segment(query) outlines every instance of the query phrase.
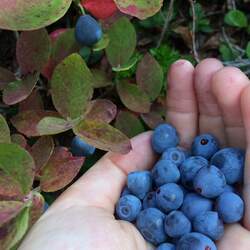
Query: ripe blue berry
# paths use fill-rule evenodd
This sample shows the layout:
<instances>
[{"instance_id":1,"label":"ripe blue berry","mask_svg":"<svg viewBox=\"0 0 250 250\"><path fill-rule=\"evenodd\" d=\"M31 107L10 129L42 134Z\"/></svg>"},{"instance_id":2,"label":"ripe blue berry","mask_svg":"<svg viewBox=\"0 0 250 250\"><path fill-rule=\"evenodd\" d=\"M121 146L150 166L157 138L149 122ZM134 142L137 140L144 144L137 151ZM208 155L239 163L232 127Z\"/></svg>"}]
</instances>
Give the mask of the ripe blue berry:
<instances>
[{"instance_id":1,"label":"ripe blue berry","mask_svg":"<svg viewBox=\"0 0 250 250\"><path fill-rule=\"evenodd\" d=\"M145 209L151 207L156 207L156 199L155 192L150 192L144 197L143 202L143 209Z\"/></svg>"},{"instance_id":2,"label":"ripe blue berry","mask_svg":"<svg viewBox=\"0 0 250 250\"><path fill-rule=\"evenodd\" d=\"M50 205L46 202L44 202L43 212L46 212L48 210L49 206Z\"/></svg>"},{"instance_id":3,"label":"ripe blue berry","mask_svg":"<svg viewBox=\"0 0 250 250\"><path fill-rule=\"evenodd\" d=\"M136 221L136 226L141 233L147 241L148 241L155 245L161 244L167 240L167 236L164 229L164 225L165 215L159 210L155 208L147 208L139 213L139 214Z\"/></svg>"},{"instance_id":4,"label":"ripe blue berry","mask_svg":"<svg viewBox=\"0 0 250 250\"><path fill-rule=\"evenodd\" d=\"M181 181L184 187L191 190L193 189L193 180L197 172L203 167L205 167L209 165L208 161L204 158L200 156L195 156L187 158L180 166L181 180Z\"/></svg>"},{"instance_id":5,"label":"ripe blue berry","mask_svg":"<svg viewBox=\"0 0 250 250\"><path fill-rule=\"evenodd\" d=\"M218 213L213 211L206 211L196 216L193 221L193 225L194 231L201 233L209 237L213 240L218 240L223 236L224 232L224 226L222 221L219 217Z\"/></svg>"},{"instance_id":6,"label":"ripe blue berry","mask_svg":"<svg viewBox=\"0 0 250 250\"><path fill-rule=\"evenodd\" d=\"M182 208L181 206L181 211L192 221L195 216L202 213L203 212L212 210L213 204L212 200L206 198L194 193L187 193L185 197L183 203Z\"/></svg>"},{"instance_id":7,"label":"ripe blue berry","mask_svg":"<svg viewBox=\"0 0 250 250\"><path fill-rule=\"evenodd\" d=\"M167 213L173 210L175 210L179 208L182 205L183 201L183 192L179 185L178 185L174 183L169 183L163 185L156 190L156 201L157 207L159 207L163 212Z\"/></svg>"},{"instance_id":8,"label":"ripe blue berry","mask_svg":"<svg viewBox=\"0 0 250 250\"><path fill-rule=\"evenodd\" d=\"M164 243L160 245L155 249L158 250L175 250L176 248L174 247L176 246L170 243Z\"/></svg>"},{"instance_id":9,"label":"ripe blue berry","mask_svg":"<svg viewBox=\"0 0 250 250\"><path fill-rule=\"evenodd\" d=\"M158 126L157 126L154 131L152 137L152 146L154 150L158 153L162 153L167 149L171 147L175 147L177 146L179 142L179 138L177 132L175 128L169 124L162 124Z\"/></svg>"},{"instance_id":10,"label":"ripe blue berry","mask_svg":"<svg viewBox=\"0 0 250 250\"><path fill-rule=\"evenodd\" d=\"M78 136L75 136L72 141L71 146L71 150L73 155L76 156L89 156L93 154L94 154L95 150L95 146L94 148L93 146L88 144L82 139Z\"/></svg>"},{"instance_id":11,"label":"ripe blue berry","mask_svg":"<svg viewBox=\"0 0 250 250\"><path fill-rule=\"evenodd\" d=\"M178 242L176 248L176 250L217 250L217 249L213 241L206 236L200 233L197 233L193 232L183 236Z\"/></svg>"},{"instance_id":12,"label":"ripe blue berry","mask_svg":"<svg viewBox=\"0 0 250 250\"><path fill-rule=\"evenodd\" d=\"M223 193L226 183L226 181L225 177L221 171L216 167L212 165L210 166L201 168L197 173L194 178L193 184L196 191L203 196L209 198L214 198L218 196L222 193Z\"/></svg>"},{"instance_id":13,"label":"ripe blue berry","mask_svg":"<svg viewBox=\"0 0 250 250\"><path fill-rule=\"evenodd\" d=\"M188 233L191 232L191 223L187 217L180 211L173 211L167 215L165 221L165 230L168 236L175 238L179 238Z\"/></svg>"},{"instance_id":14,"label":"ripe blue berry","mask_svg":"<svg viewBox=\"0 0 250 250\"><path fill-rule=\"evenodd\" d=\"M143 199L146 195L151 189L152 185L152 181L151 174L149 171L136 171L128 174L127 181L127 185L132 194L133 194L139 198L139 199Z\"/></svg>"},{"instance_id":15,"label":"ripe blue berry","mask_svg":"<svg viewBox=\"0 0 250 250\"><path fill-rule=\"evenodd\" d=\"M237 193L236 189L232 186L230 185L226 185L224 189L224 192L230 192Z\"/></svg>"},{"instance_id":16,"label":"ripe blue berry","mask_svg":"<svg viewBox=\"0 0 250 250\"><path fill-rule=\"evenodd\" d=\"M217 167L222 171L225 176L228 185L229 184L233 184L238 182L242 182L244 166L245 157L245 153L243 150L236 148L224 148L217 152L211 159L211 164L216 166Z\"/></svg>"},{"instance_id":17,"label":"ripe blue berry","mask_svg":"<svg viewBox=\"0 0 250 250\"><path fill-rule=\"evenodd\" d=\"M102 30L99 24L98 23L92 16L88 15L81 15L77 21L75 29L75 37L77 41L78 42L82 45L89 46L91 46L98 42L101 39L102 35Z\"/></svg>"},{"instance_id":18,"label":"ripe blue berry","mask_svg":"<svg viewBox=\"0 0 250 250\"><path fill-rule=\"evenodd\" d=\"M237 195L237 194L230 192L225 192L219 196L216 201L216 211L217 209L219 215L225 223L234 223L239 221L242 219L244 211L244 203L240 196Z\"/></svg>"},{"instance_id":19,"label":"ripe blue berry","mask_svg":"<svg viewBox=\"0 0 250 250\"><path fill-rule=\"evenodd\" d=\"M173 183L178 181L180 177L180 173L178 168L172 161L168 160L161 160L159 161L158 161L152 170L152 176L155 183L158 187L164 184L169 183Z\"/></svg>"},{"instance_id":20,"label":"ripe blue berry","mask_svg":"<svg viewBox=\"0 0 250 250\"><path fill-rule=\"evenodd\" d=\"M183 148L179 147L173 147L169 148L163 152L161 159L168 160L172 161L172 162L178 166L180 166L185 159L189 156L188 152Z\"/></svg>"},{"instance_id":21,"label":"ripe blue berry","mask_svg":"<svg viewBox=\"0 0 250 250\"><path fill-rule=\"evenodd\" d=\"M141 202L136 196L132 195L123 195L119 200L116 206L116 213L119 219L125 220L128 221L134 221L141 210L142 207Z\"/></svg>"},{"instance_id":22,"label":"ripe blue berry","mask_svg":"<svg viewBox=\"0 0 250 250\"><path fill-rule=\"evenodd\" d=\"M218 141L213 135L209 134L203 134L196 137L195 138L192 144L192 154L196 156L201 156L207 159L210 159L219 149L219 143Z\"/></svg>"}]
</instances>

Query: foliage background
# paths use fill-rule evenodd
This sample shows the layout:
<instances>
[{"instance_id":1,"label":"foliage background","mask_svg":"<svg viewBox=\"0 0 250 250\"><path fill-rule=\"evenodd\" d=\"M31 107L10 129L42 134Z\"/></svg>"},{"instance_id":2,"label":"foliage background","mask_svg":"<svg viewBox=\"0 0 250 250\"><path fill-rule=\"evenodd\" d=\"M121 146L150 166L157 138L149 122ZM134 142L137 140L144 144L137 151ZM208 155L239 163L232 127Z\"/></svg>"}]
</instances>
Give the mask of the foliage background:
<instances>
[{"instance_id":1,"label":"foliage background","mask_svg":"<svg viewBox=\"0 0 250 250\"><path fill-rule=\"evenodd\" d=\"M50 205L67 186L78 178L86 171L108 150L114 150L124 153L128 151L130 146L128 139L142 132L153 128L165 119L165 100L167 89L167 71L172 63L182 57L191 61L194 65L204 58L213 57L221 59L224 64L239 67L250 76L250 0L223 0L203 1L165 0L161 9L151 17L141 20L117 11L109 19L99 20L105 34L104 39L98 44L91 48L79 46L74 39L74 26L82 10L78 7L78 1L74 1L64 16L44 29L23 32L0 29L0 179L0 215L8 214L0 225L0 249L15 249L20 239L44 210L44 200ZM99 148L94 155L86 158L72 156L70 152L70 144L74 134L80 135L91 144ZM52 44L48 34L60 28L68 28L67 32ZM45 73L41 73L50 60L49 69L58 65L53 73L52 80L48 80Z\"/></svg>"}]
</instances>

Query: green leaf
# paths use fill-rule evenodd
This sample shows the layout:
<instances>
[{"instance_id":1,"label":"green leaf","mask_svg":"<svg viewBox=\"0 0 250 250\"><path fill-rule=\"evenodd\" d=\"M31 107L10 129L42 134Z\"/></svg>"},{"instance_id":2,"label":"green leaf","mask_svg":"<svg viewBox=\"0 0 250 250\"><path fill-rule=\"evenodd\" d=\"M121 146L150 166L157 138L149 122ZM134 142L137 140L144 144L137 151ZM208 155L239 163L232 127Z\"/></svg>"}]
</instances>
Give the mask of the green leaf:
<instances>
[{"instance_id":1,"label":"green leaf","mask_svg":"<svg viewBox=\"0 0 250 250\"><path fill-rule=\"evenodd\" d=\"M70 6L72 0L53 0L55 1L47 0L10 0L8 1L0 1L0 28L4 29L15 30L32 30L41 28L49 25L61 18L66 12Z\"/></svg>"},{"instance_id":2,"label":"green leaf","mask_svg":"<svg viewBox=\"0 0 250 250\"><path fill-rule=\"evenodd\" d=\"M54 192L61 189L67 185L75 178L79 171L84 161L85 157L73 157L71 153L69 152L67 148L61 147L57 147L54 151L47 164L43 168L41 172L40 184L42 191L47 192Z\"/></svg>"},{"instance_id":3,"label":"green leaf","mask_svg":"<svg viewBox=\"0 0 250 250\"><path fill-rule=\"evenodd\" d=\"M45 117L38 123L37 128L37 130L40 135L53 135L61 133L66 131L72 129L74 124L72 121L68 121L58 117Z\"/></svg>"},{"instance_id":4,"label":"green leaf","mask_svg":"<svg viewBox=\"0 0 250 250\"><path fill-rule=\"evenodd\" d=\"M17 80L8 84L5 88L3 92L3 100L5 104L9 105L13 105L18 103L26 99L32 92L39 78L39 74L37 73L34 74L25 76L24 79L20 80Z\"/></svg>"},{"instance_id":5,"label":"green leaf","mask_svg":"<svg viewBox=\"0 0 250 250\"><path fill-rule=\"evenodd\" d=\"M106 87L112 85L113 85L113 84L112 80L108 78L107 74L103 71L99 69L92 69L91 72L92 70L93 80L93 87L95 88L99 88Z\"/></svg>"},{"instance_id":6,"label":"green leaf","mask_svg":"<svg viewBox=\"0 0 250 250\"><path fill-rule=\"evenodd\" d=\"M125 111L121 111L118 115L115 122L115 127L121 131L125 134L130 138L131 138L145 131L145 129L143 125L138 116L130 112Z\"/></svg>"},{"instance_id":7,"label":"green leaf","mask_svg":"<svg viewBox=\"0 0 250 250\"><path fill-rule=\"evenodd\" d=\"M124 105L129 109L136 112L142 113L146 113L150 111L150 107L151 105L150 100L146 93L137 85L128 83L124 81L121 81L117 83L117 90L121 100Z\"/></svg>"},{"instance_id":8,"label":"green leaf","mask_svg":"<svg viewBox=\"0 0 250 250\"><path fill-rule=\"evenodd\" d=\"M157 13L161 8L163 4L163 0L152 0L148 1L142 0L114 0L116 4L120 11L126 14L137 17L140 19L145 19Z\"/></svg>"},{"instance_id":9,"label":"green leaf","mask_svg":"<svg viewBox=\"0 0 250 250\"><path fill-rule=\"evenodd\" d=\"M246 54L249 59L250 59L250 41L249 41L246 48Z\"/></svg>"},{"instance_id":10,"label":"green leaf","mask_svg":"<svg viewBox=\"0 0 250 250\"><path fill-rule=\"evenodd\" d=\"M235 58L235 56L231 49L225 44L221 44L219 48L219 50L221 54L223 60L227 61L234 60Z\"/></svg>"},{"instance_id":11,"label":"green leaf","mask_svg":"<svg viewBox=\"0 0 250 250\"><path fill-rule=\"evenodd\" d=\"M49 136L41 136L31 148L30 150L30 154L31 154L34 160L35 164L35 175L38 176L40 175L40 172L42 168L46 165L50 158L52 154L54 149L54 145L53 138Z\"/></svg>"},{"instance_id":12,"label":"green leaf","mask_svg":"<svg viewBox=\"0 0 250 250\"><path fill-rule=\"evenodd\" d=\"M6 85L7 87L8 83L15 81L16 79L15 74L10 71L4 68L0 67L0 90L3 90L5 87Z\"/></svg>"},{"instance_id":13,"label":"green leaf","mask_svg":"<svg viewBox=\"0 0 250 250\"><path fill-rule=\"evenodd\" d=\"M52 111L34 110L28 110L17 114L16 116L11 118L11 121L14 127L16 127L17 130L22 133L29 137L34 136L40 136L40 134L37 128L38 123L44 118L50 116L54 117L55 116L59 116L57 112Z\"/></svg>"},{"instance_id":14,"label":"green leaf","mask_svg":"<svg viewBox=\"0 0 250 250\"><path fill-rule=\"evenodd\" d=\"M131 145L129 140L123 133L104 122L97 120L89 120L85 119L75 126L73 130L75 134L79 136L88 143L98 148L106 151L110 151L122 153L126 154L127 153L131 150Z\"/></svg>"},{"instance_id":15,"label":"green leaf","mask_svg":"<svg viewBox=\"0 0 250 250\"><path fill-rule=\"evenodd\" d=\"M132 56L136 46L136 32L133 26L130 22L128 18L124 17L118 19L110 28L108 31L108 35L110 40L109 44L106 50L107 57L110 63L113 67L119 67L129 62L130 57Z\"/></svg>"},{"instance_id":16,"label":"green leaf","mask_svg":"<svg viewBox=\"0 0 250 250\"><path fill-rule=\"evenodd\" d=\"M11 142L10 135L10 130L6 121L4 117L0 114L0 143L9 143Z\"/></svg>"},{"instance_id":17,"label":"green leaf","mask_svg":"<svg viewBox=\"0 0 250 250\"><path fill-rule=\"evenodd\" d=\"M22 239L28 228L29 216L28 211L29 213L29 203L24 203L17 201L0 201L0 219L1 217L0 233L1 237L0 238L0 243L1 249L13 249L14 246Z\"/></svg>"},{"instance_id":18,"label":"green leaf","mask_svg":"<svg viewBox=\"0 0 250 250\"><path fill-rule=\"evenodd\" d=\"M104 34L99 42L94 45L93 47L93 51L99 51L104 49L108 46L109 42L109 38L107 34Z\"/></svg>"},{"instance_id":19,"label":"green leaf","mask_svg":"<svg viewBox=\"0 0 250 250\"><path fill-rule=\"evenodd\" d=\"M9 144L1 143L0 146L0 176L3 178L0 178L0 195L5 195L5 192L11 193L11 189L7 190L9 186L5 186L4 178L12 181L9 184L11 187L14 183L15 188L19 188L21 195L26 195L30 190L32 186L34 175L34 162L30 154L25 150L19 146L15 144ZM13 189L13 196L20 194L16 194Z\"/></svg>"},{"instance_id":20,"label":"green leaf","mask_svg":"<svg viewBox=\"0 0 250 250\"><path fill-rule=\"evenodd\" d=\"M85 115L85 119L94 120L99 120L104 122L109 123L115 118L117 113L117 109L116 105L109 100L107 99L97 99L90 102L87 113Z\"/></svg>"},{"instance_id":21,"label":"green leaf","mask_svg":"<svg viewBox=\"0 0 250 250\"><path fill-rule=\"evenodd\" d=\"M16 54L17 60L23 74L25 74L37 72L41 72L41 71L44 67L48 61L50 55L51 45L50 39L46 30L47 29L39 29L41 30L30 31L26 31L22 32L18 39L16 47Z\"/></svg>"},{"instance_id":22,"label":"green leaf","mask_svg":"<svg viewBox=\"0 0 250 250\"><path fill-rule=\"evenodd\" d=\"M224 19L225 23L231 26L241 28L247 27L248 23L247 18L244 12L243 12L239 10L230 10L226 15Z\"/></svg>"},{"instance_id":23,"label":"green leaf","mask_svg":"<svg viewBox=\"0 0 250 250\"><path fill-rule=\"evenodd\" d=\"M59 113L64 117L73 119L81 116L85 112L87 104L92 96L93 92L92 82L93 77L91 73L86 64L79 54L72 54L62 61L56 68L53 74L51 82L52 94L52 99L55 106Z\"/></svg>"},{"instance_id":24,"label":"green leaf","mask_svg":"<svg viewBox=\"0 0 250 250\"><path fill-rule=\"evenodd\" d=\"M163 71L161 67L157 61L148 53L147 53L139 64L137 70L136 77L137 83L141 88L141 89L145 91L151 99L152 100L156 99L160 93L163 85L164 75L163 76Z\"/></svg>"}]
</instances>

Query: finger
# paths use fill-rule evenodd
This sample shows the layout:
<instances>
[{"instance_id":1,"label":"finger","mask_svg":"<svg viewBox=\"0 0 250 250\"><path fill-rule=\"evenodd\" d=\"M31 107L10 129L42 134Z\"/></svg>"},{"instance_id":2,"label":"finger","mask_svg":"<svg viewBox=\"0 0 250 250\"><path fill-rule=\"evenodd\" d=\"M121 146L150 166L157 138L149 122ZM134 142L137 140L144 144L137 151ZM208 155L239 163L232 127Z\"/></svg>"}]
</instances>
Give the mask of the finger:
<instances>
[{"instance_id":1,"label":"finger","mask_svg":"<svg viewBox=\"0 0 250 250\"><path fill-rule=\"evenodd\" d=\"M246 137L246 158L245 162L244 179L243 195L245 203L245 209L244 224L247 229L250 230L250 108L249 110L250 104L250 86L247 86L243 91L241 98L241 106L243 121L245 129Z\"/></svg>"},{"instance_id":2,"label":"finger","mask_svg":"<svg viewBox=\"0 0 250 250\"><path fill-rule=\"evenodd\" d=\"M171 66L168 75L168 80L167 103L167 121L175 126L180 136L181 140L180 144L185 147L189 148L196 134L197 130L197 117L198 117L196 100L193 83L193 78L194 68L190 62L185 60L179 60Z\"/></svg>"},{"instance_id":3,"label":"finger","mask_svg":"<svg viewBox=\"0 0 250 250\"><path fill-rule=\"evenodd\" d=\"M227 141L230 147L231 146L245 148L245 134L240 103L240 97L243 90L249 84L249 80L243 72L236 68L232 67L225 67L214 74L212 81L212 90L216 98L222 113L226 133Z\"/></svg>"},{"instance_id":4,"label":"finger","mask_svg":"<svg viewBox=\"0 0 250 250\"><path fill-rule=\"evenodd\" d=\"M197 97L199 110L199 133L211 133L217 137L222 145L225 144L224 124L223 123L222 115L216 100L212 93L211 88L211 80L214 74L223 67L221 62L213 58L209 58L204 60L198 64L195 70L195 89Z\"/></svg>"},{"instance_id":5,"label":"finger","mask_svg":"<svg viewBox=\"0 0 250 250\"><path fill-rule=\"evenodd\" d=\"M146 132L132 139L131 141L133 149L127 155L123 155L112 153L108 153L102 158L74 184L57 200L55 205L61 206L62 203L67 204L73 204L76 202L84 206L91 206L103 208L113 213L115 205L120 196L122 189L125 185L127 174L132 171L139 170L143 170L151 168L156 160L156 156L151 147L151 136L152 132Z\"/></svg>"}]
</instances>

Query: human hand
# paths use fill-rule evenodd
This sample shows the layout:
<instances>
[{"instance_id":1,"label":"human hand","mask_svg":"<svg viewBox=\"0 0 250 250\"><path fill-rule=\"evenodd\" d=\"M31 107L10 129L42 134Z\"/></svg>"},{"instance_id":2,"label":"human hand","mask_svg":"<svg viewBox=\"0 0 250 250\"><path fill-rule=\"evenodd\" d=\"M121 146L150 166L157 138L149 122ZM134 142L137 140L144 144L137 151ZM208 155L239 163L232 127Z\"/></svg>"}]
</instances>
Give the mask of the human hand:
<instances>
[{"instance_id":1,"label":"human hand","mask_svg":"<svg viewBox=\"0 0 250 250\"><path fill-rule=\"evenodd\" d=\"M150 140L151 132L147 132L132 139L133 150L127 155L108 153L83 176L58 198L48 210L33 227L23 242L19 249L24 250L63 249L67 250L71 249L82 250L88 249L99 250L135 250L154 249L151 245L147 244L137 229L130 223L114 219L114 208L126 180L126 175L131 171L151 168L157 158L151 149ZM168 121L176 127L181 137L181 145L189 147L195 135L199 133L210 132L218 137L222 145L243 147L247 149L245 175L243 192L246 208L243 225L237 224L226 227L225 235L218 245L218 250L248 250L250 245L250 187L250 171L247 167L250 163L250 109L250 81L240 70L230 67L225 68L217 59L205 59L195 69L188 61L180 60L173 64L169 72L168 79L167 114Z\"/></svg>"}]
</instances>

